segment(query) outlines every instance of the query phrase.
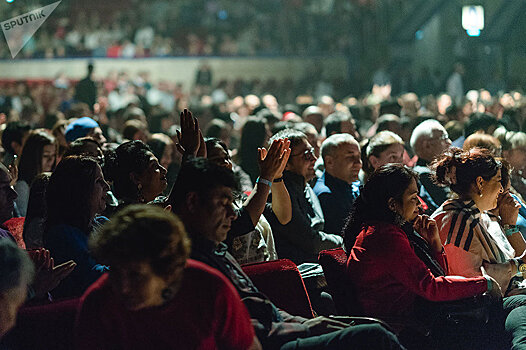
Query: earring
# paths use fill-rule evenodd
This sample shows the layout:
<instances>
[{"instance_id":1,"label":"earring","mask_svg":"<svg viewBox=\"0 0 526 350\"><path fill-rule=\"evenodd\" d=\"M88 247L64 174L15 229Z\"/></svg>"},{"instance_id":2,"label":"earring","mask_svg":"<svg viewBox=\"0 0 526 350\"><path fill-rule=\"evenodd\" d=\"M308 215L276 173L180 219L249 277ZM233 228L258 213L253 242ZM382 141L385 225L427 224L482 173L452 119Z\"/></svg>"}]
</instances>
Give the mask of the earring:
<instances>
[{"instance_id":1,"label":"earring","mask_svg":"<svg viewBox=\"0 0 526 350\"><path fill-rule=\"evenodd\" d=\"M479 189L479 197L483 197L483 194L482 189L483 188Z\"/></svg>"}]
</instances>

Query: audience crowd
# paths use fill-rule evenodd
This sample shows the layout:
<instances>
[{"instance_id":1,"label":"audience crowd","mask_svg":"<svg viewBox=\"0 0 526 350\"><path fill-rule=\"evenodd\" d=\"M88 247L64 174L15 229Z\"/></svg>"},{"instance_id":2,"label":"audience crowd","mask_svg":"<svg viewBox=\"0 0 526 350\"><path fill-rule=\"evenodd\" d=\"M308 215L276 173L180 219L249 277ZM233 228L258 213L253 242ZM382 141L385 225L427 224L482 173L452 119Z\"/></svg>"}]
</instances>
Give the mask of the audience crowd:
<instances>
[{"instance_id":1,"label":"audience crowd","mask_svg":"<svg viewBox=\"0 0 526 350\"><path fill-rule=\"evenodd\" d=\"M0 177L0 339L11 347L10 329L15 328L18 310L67 298L81 298L75 324L75 347L82 349L157 348L212 349L526 349L526 141L526 97L519 91L491 93L486 89L473 90L457 98L446 93L419 96L411 92L392 97L388 83L360 97L316 96L311 90L296 96L294 89L279 91L279 87L223 83L213 88L203 69L191 94L165 83L152 84L146 74L132 78L123 73L95 82L91 65L86 78L76 83L59 76L52 84L8 83L0 88L1 157ZM297 265L309 291L316 317L308 318L290 314L259 290L240 265L288 258ZM341 273L348 304L359 312L333 317L341 310L317 260L321 251L339 251L345 258ZM62 38L88 36L89 23L99 30L123 30L117 20L112 28L102 28L92 19L63 27ZM360 323L350 316L376 317L382 321ZM153 47L138 30L134 38L145 46ZM162 29L149 27L153 42ZM159 11L164 3L158 2L148 10ZM474 306L485 311L485 318L474 312ZM264 6L283 6L273 2Z\"/></svg>"},{"instance_id":2,"label":"audience crowd","mask_svg":"<svg viewBox=\"0 0 526 350\"><path fill-rule=\"evenodd\" d=\"M329 3L322 6L314 2L307 4L301 1L273 1L263 2L252 0L245 2L243 7L233 0L220 1L208 0L180 1L174 4L164 0L147 1L131 0L121 0L111 3L95 1L88 6L72 3L62 3L55 10L53 14L22 49L21 58L95 57L130 58L180 56L239 56L272 55L339 54L346 52L351 43L348 37L357 4ZM4 20L14 17L41 7L41 3L28 1L1 5ZM5 45L0 52L0 58L10 58ZM331 16L332 11L338 11L340 15L336 17Z\"/></svg>"}]
</instances>

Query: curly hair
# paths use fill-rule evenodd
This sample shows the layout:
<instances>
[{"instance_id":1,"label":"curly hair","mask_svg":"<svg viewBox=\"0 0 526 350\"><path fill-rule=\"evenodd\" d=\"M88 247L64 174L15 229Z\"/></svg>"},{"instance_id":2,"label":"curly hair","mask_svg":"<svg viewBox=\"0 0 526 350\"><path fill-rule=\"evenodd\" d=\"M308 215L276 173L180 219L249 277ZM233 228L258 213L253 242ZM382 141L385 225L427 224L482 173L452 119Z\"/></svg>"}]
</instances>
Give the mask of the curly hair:
<instances>
[{"instance_id":1,"label":"curly hair","mask_svg":"<svg viewBox=\"0 0 526 350\"><path fill-rule=\"evenodd\" d=\"M108 180L113 181L113 187L115 195L120 199L126 198L131 199L135 199L139 196L136 184L130 178L131 173L141 174L148 169L151 155L149 153L153 154L149 146L139 140L124 142L112 153L105 159L104 172L107 176Z\"/></svg>"},{"instance_id":2,"label":"curly hair","mask_svg":"<svg viewBox=\"0 0 526 350\"><path fill-rule=\"evenodd\" d=\"M434 172L434 182L439 185L445 186L449 186L457 195L462 196L469 194L473 185L480 175L484 180L488 181L496 175L502 164L489 149L475 147L467 151L457 148L450 148L439 157L431 164L431 168Z\"/></svg>"},{"instance_id":3,"label":"curly hair","mask_svg":"<svg viewBox=\"0 0 526 350\"><path fill-rule=\"evenodd\" d=\"M177 216L156 206L146 205L130 205L119 212L106 224L98 234L92 236L90 240L90 247L97 260L109 265L124 264L131 262L147 262L151 267L153 272L158 276L169 279L177 268L184 265L190 254L190 241L187 235L183 224Z\"/></svg>"}]
</instances>

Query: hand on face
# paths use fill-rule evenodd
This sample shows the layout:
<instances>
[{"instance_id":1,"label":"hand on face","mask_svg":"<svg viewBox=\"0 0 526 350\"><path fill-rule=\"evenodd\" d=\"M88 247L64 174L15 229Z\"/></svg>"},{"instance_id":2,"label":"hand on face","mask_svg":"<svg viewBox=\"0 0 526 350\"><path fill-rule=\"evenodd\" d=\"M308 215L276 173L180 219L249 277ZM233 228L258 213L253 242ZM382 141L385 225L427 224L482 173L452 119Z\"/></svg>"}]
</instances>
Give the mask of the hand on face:
<instances>
[{"instance_id":1,"label":"hand on face","mask_svg":"<svg viewBox=\"0 0 526 350\"><path fill-rule=\"evenodd\" d=\"M431 247L437 252L442 252L442 246L437 225L435 220L431 219L428 215L418 215L413 223L413 227L417 233L425 239Z\"/></svg>"},{"instance_id":2,"label":"hand on face","mask_svg":"<svg viewBox=\"0 0 526 350\"><path fill-rule=\"evenodd\" d=\"M517 221L520 207L521 207L520 203L513 198L508 190L500 195L498 200L498 204L499 214L501 218L503 224L511 225L515 225Z\"/></svg>"}]
</instances>

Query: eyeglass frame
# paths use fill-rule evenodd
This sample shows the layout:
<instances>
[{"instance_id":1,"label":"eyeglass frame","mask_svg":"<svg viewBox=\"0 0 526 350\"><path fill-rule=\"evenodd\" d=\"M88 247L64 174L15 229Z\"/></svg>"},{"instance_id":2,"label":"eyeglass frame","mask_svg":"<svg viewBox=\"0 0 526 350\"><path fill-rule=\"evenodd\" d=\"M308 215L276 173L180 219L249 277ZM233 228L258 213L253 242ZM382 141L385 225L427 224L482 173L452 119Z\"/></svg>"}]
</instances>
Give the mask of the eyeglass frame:
<instances>
[{"instance_id":1,"label":"eyeglass frame","mask_svg":"<svg viewBox=\"0 0 526 350\"><path fill-rule=\"evenodd\" d=\"M315 148L313 147L309 147L311 148L307 148L304 152L296 154L291 154L289 158L292 157L303 155L304 160L307 161L311 161L316 159L315 152Z\"/></svg>"}]
</instances>

